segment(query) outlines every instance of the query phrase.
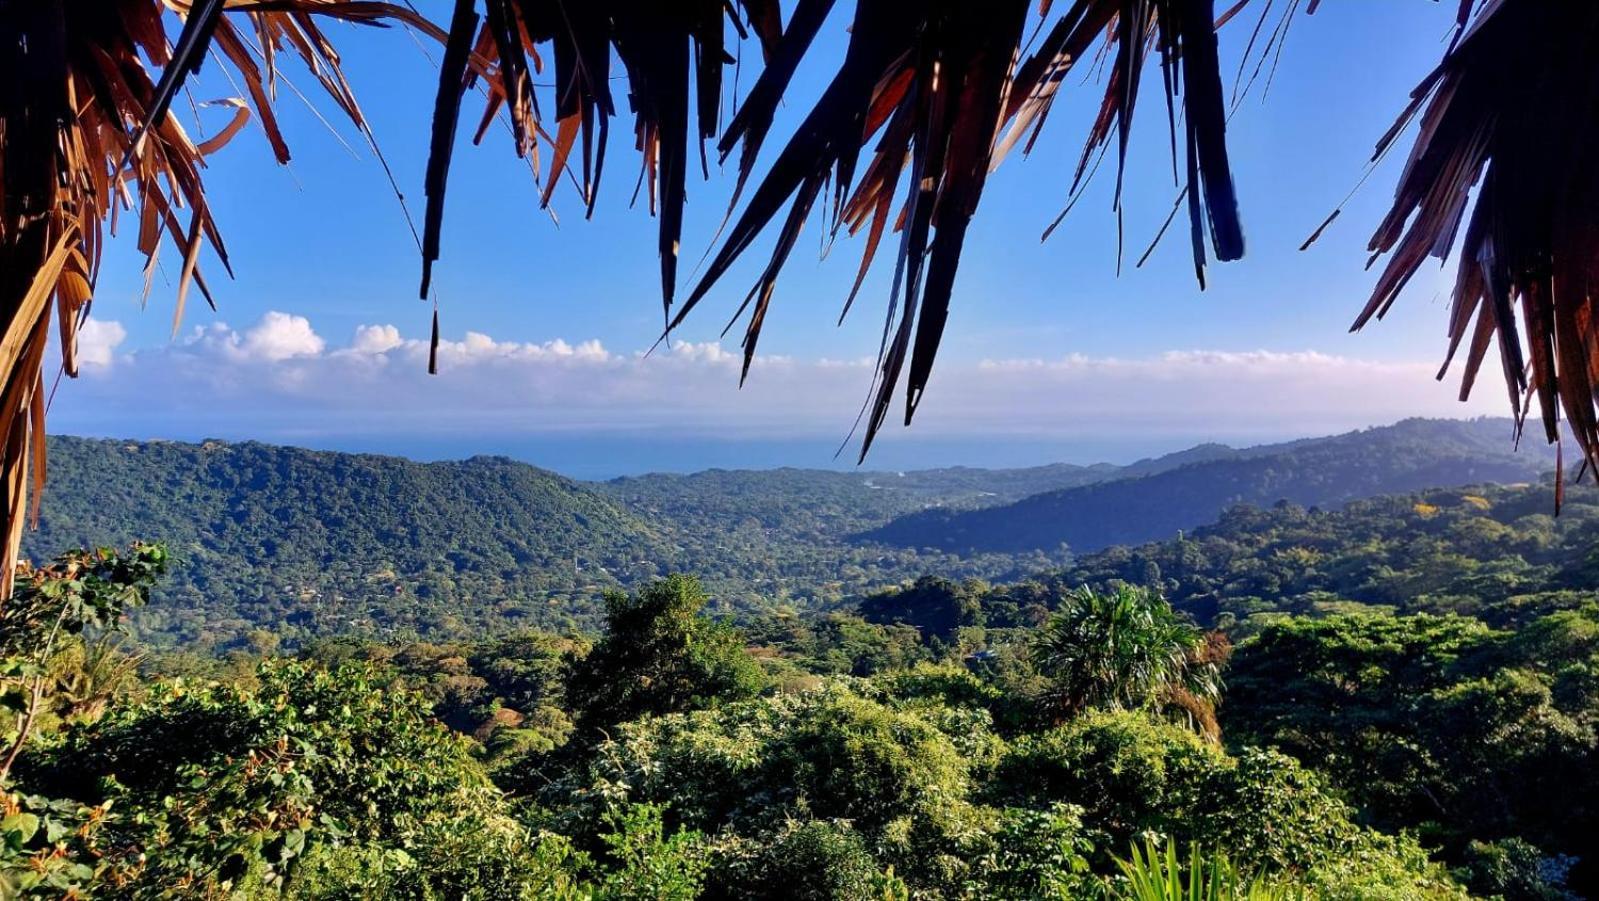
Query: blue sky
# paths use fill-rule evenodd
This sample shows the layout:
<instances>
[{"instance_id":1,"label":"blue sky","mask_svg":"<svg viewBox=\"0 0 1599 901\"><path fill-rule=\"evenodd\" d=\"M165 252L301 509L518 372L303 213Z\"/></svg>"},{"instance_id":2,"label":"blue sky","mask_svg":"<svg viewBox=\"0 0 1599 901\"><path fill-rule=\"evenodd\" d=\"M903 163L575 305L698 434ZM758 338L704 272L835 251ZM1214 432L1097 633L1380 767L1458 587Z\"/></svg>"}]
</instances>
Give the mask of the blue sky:
<instances>
[{"instance_id":1,"label":"blue sky","mask_svg":"<svg viewBox=\"0 0 1599 901\"><path fill-rule=\"evenodd\" d=\"M628 117L618 119L596 217L585 223L575 193L562 187L554 205L559 224L537 209L537 187L501 132L457 151L436 278L445 338L457 343L440 377L421 377L416 341L427 337L429 306L415 298L419 264L411 234L380 168L350 128L329 129L285 86L280 106L295 161L277 168L259 131L248 130L214 157L206 178L238 278L210 266L221 312L192 302L178 338L171 337L172 286L159 276L147 309L140 309L140 262L124 240L107 255L96 303L88 372L58 394L51 414L57 430L136 437L247 438L440 456L503 451L585 475L714 465L829 464L865 390L887 287L887 267L869 282L849 321L833 326L861 248L843 239L819 262L820 223L814 220L785 271L749 388L736 390L736 332L715 344L761 258L761 244L683 328L683 351L641 362L661 323L654 220L628 204L638 170ZM1371 286L1363 246L1389 199L1399 159L1381 167L1319 244L1303 254L1296 247L1361 177L1374 142L1445 47L1453 8L1415 0L1329 5L1295 21L1269 93L1259 83L1232 119L1229 135L1249 250L1243 262L1210 267L1208 292L1197 291L1184 240L1166 240L1142 270L1131 267L1175 199L1160 99L1150 93L1136 128L1125 196L1128 255L1118 279L1108 167L1048 243L1038 237L1059 210L1100 87L1087 71L1075 75L1032 157L1012 156L993 177L969 236L946 340L918 426L889 434L873 463L888 466L1130 458L1204 440L1259 441L1384 422L1401 416L1498 413L1503 394L1486 382L1470 406L1453 403L1454 385L1429 379L1443 351L1446 276L1427 269L1388 319L1352 336L1345 330ZM402 32L334 27L349 76L417 216L437 51ZM710 183L691 180L684 246L685 272L707 247L724 211L731 180L713 171ZM793 96L810 100L843 50L848 3L836 11ZM1223 31L1224 72L1230 82L1255 18L1248 12ZM190 93L199 101L234 93L210 66ZM762 160L769 160L807 104L785 107ZM303 71L285 72L331 118ZM463 118L463 145L478 112L470 97ZM179 254L166 247L168 277Z\"/></svg>"}]
</instances>

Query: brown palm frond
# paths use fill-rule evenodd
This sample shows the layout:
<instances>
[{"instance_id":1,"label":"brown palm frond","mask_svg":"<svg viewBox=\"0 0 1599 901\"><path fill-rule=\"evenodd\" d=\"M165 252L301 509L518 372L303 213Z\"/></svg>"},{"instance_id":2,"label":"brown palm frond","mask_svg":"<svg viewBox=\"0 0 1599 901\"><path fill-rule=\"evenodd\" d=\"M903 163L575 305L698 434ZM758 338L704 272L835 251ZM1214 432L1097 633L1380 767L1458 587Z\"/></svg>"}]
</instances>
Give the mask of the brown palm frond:
<instances>
[{"instance_id":1,"label":"brown palm frond","mask_svg":"<svg viewBox=\"0 0 1599 901\"><path fill-rule=\"evenodd\" d=\"M1183 96L1183 192L1189 211L1192 250L1197 281L1204 287L1206 229L1218 261L1241 259L1245 247L1225 142L1226 116L1212 8L1210 3L1108 2L1098 4L1080 3L1056 23L1040 48L1019 70L1006 117L1012 122L1001 144L1001 155L1025 136L1031 149L1067 75L1105 33L1112 34L1115 53L1099 112L1072 177L1071 193L1074 197L1091 171L1090 164L1116 140L1117 166L1114 207L1119 212L1132 119L1149 50L1158 51L1175 166L1178 154L1175 97Z\"/></svg>"},{"instance_id":2,"label":"brown palm frond","mask_svg":"<svg viewBox=\"0 0 1599 901\"><path fill-rule=\"evenodd\" d=\"M1591 154L1599 139L1599 68L1593 64L1593 48L1599 45L1599 4L1488 0L1452 45L1440 65L1415 88L1409 106L1376 147L1380 157L1413 122L1419 130L1398 185L1393 206L1371 239L1373 258L1389 256L1370 299L1353 324L1355 330L1384 315L1427 257L1459 256L1448 327L1449 348L1439 379L1462 346L1466 348L1460 396L1465 400L1490 349L1496 345L1519 430L1535 397L1548 441L1557 442L1562 414L1591 467L1599 454L1599 328L1594 315L1595 292L1599 287L1599 173ZM1461 0L1462 23L1472 1Z\"/></svg>"},{"instance_id":3,"label":"brown palm frond","mask_svg":"<svg viewBox=\"0 0 1599 901\"><path fill-rule=\"evenodd\" d=\"M1203 285L1205 230L1219 260L1241 257L1243 241L1225 146L1225 113L1210 0L1077 0L1058 15L1035 55L1020 61L1027 17L1025 0L982 5L940 0L909 6L887 0L862 0L857 4L848 49L837 73L760 183L671 325L676 327L761 233L783 215L770 261L734 317L750 312L743 343L746 376L780 273L824 187L833 183L832 230L867 231L865 250L847 312L878 249L903 179L906 184L894 228L901 238L861 456L867 454L905 375L905 422L909 424L922 398L947 320L959 255L991 167L1019 136L1040 128L1066 74L1091 48L1107 40L1116 57L1102 107L1072 182L1074 192L1086 175L1087 161L1115 135L1118 139L1118 197L1131 120L1147 56L1158 55L1176 149L1175 97L1183 98L1183 131L1196 271ZM739 139L745 143L737 188L741 189L771 122L771 110L831 3L801 0L792 25L719 146L725 156ZM855 181L862 150L876 138L873 155Z\"/></svg>"},{"instance_id":4,"label":"brown palm frond","mask_svg":"<svg viewBox=\"0 0 1599 901\"><path fill-rule=\"evenodd\" d=\"M164 238L182 252L174 328L192 283L210 303L211 294L198 262L203 247L210 246L225 269L229 263L219 228L207 203L202 178L206 155L222 147L253 114L281 162L290 156L272 108L278 54L288 51L299 57L358 128L366 125L339 67L339 57L316 23L318 15L367 25L396 20L441 37L443 33L401 5L365 0L171 0L84 0L70 3L4 0L0 4L0 188L5 200L0 222L0 371L5 379L0 401L0 516L5 532L0 558L0 597L8 595L30 492L35 504L44 480L45 360L50 324L56 322L63 374L76 376L75 341L78 326L89 313L103 242L129 216L150 280ZM196 141L168 111L183 83L214 50L250 96L223 102L235 111L230 123L211 139ZM177 9L185 22L175 42L168 39L167 9ZM143 59L160 68L154 79Z\"/></svg>"},{"instance_id":5,"label":"brown palm frond","mask_svg":"<svg viewBox=\"0 0 1599 901\"><path fill-rule=\"evenodd\" d=\"M1036 55L1020 63L1027 18L1027 0L986 5L944 0L913 4L876 0L857 2L846 55L832 81L760 182L683 305L672 315L692 128L704 169L704 141L716 135L723 65L733 60L725 45L723 13L741 33L746 20L759 37L766 65L716 145L723 160L741 146L733 203L737 205L793 75L834 5L832 0L797 0L785 29L773 0L742 0L742 19L730 3L710 0L668 5L616 0L571 4L545 0L456 0L436 102L428 170L421 295L426 299L439 252L445 189L463 93L476 81L472 60L488 59L499 87L490 87L485 125L502 109L508 112L517 153L533 153L541 135L552 149L542 200L547 204L580 139L582 201L591 213L604 164L608 120L616 112L609 86L612 48L625 68L650 211L658 216L663 304L675 329L755 239L781 217L771 258L734 318L750 313L743 344L746 377L781 270L825 186L832 184L832 232L869 230L861 267L847 311L881 243L898 197L896 273L862 455L868 451L905 373L907 424L922 397L945 326L960 251L991 166L1015 138L997 144L1004 122L1018 135L1041 125L1067 72L1090 49L1103 43L1115 50L1116 63L1083 159L1116 138L1122 163L1145 61L1157 56L1177 151L1176 97L1182 97L1184 154L1196 272L1203 285L1206 233L1218 259L1239 258L1244 246L1225 146L1225 113L1211 0L1076 0L1059 13ZM541 125L530 76L545 57L539 48L553 47L556 109L553 139ZM861 169L861 152L876 140L872 156ZM1072 179L1074 192L1086 176L1081 164Z\"/></svg>"}]
</instances>

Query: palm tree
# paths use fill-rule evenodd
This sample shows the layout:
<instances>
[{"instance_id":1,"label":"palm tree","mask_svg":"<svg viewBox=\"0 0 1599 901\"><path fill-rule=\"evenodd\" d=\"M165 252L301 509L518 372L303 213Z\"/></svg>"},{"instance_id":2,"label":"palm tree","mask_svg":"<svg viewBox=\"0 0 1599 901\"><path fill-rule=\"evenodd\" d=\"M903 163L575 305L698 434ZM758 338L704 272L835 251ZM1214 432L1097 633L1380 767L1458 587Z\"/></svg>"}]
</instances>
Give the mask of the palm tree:
<instances>
[{"instance_id":1,"label":"palm tree","mask_svg":"<svg viewBox=\"0 0 1599 901\"><path fill-rule=\"evenodd\" d=\"M1088 708L1147 709L1173 706L1195 714L1202 731L1213 732L1213 705L1220 694L1220 667L1225 655L1217 655L1203 632L1182 617L1155 591L1121 584L1108 594L1084 588L1070 595L1033 638L1030 656L1048 684L1042 700L1047 715L1058 723Z\"/></svg>"},{"instance_id":2,"label":"palm tree","mask_svg":"<svg viewBox=\"0 0 1599 901\"><path fill-rule=\"evenodd\" d=\"M63 372L72 375L74 331L88 309L105 228L121 208L137 214L139 248L153 265L163 234L183 253L177 311L191 282L211 299L195 261L206 243L227 259L200 180L203 158L254 115L283 161L289 154L271 111L275 60L286 49L303 60L340 108L361 128L361 114L318 17L368 24L400 22L443 42L420 239L424 299L440 248L446 184L464 92L476 87L488 98L476 137L503 116L519 155L549 154L543 198L569 173L589 211L596 204L616 102L611 87L612 54L622 65L652 212L657 214L666 326L678 325L761 234L781 219L772 256L741 306L747 372L784 264L819 199L831 232L864 233L863 278L892 223L894 277L860 453L864 456L902 389L907 424L920 404L945 326L961 249L991 168L1018 144L1029 149L1079 60L1105 58L1104 99L1070 179L1072 197L1113 147L1121 171L1144 76L1158 69L1200 286L1208 259L1237 260L1245 250L1225 140L1227 108L1214 31L1249 3L1241 0L1217 18L1214 0L1042 0L1034 22L1027 0L856 0L848 48L832 80L739 208L778 106L834 0L795 0L785 24L776 0L681 0L458 0L442 29L397 3L352 0L0 0L0 323L0 479L0 589L8 588L28 496L43 484L44 364L51 319L58 321ZM1496 343L1518 418L1535 396L1550 441L1563 414L1590 464L1599 448L1599 340L1589 290L1599 272L1599 171L1585 156L1599 134L1599 71L1588 51L1599 42L1599 4L1511 0L1460 0L1457 37L1377 148L1388 153L1410 121L1421 125L1391 211L1372 237L1372 253L1390 258L1355 328L1383 314L1426 258L1460 250L1448 353L1466 348L1462 395ZM722 161L738 150L735 198L725 238L682 303L676 304L684 186L691 157L712 137ZM191 142L167 109L210 50L225 60L243 91L232 123L210 141ZM738 37L755 34L765 65L724 128L719 121L723 65L732 59L724 14ZM1311 12L1319 1L1262 2L1249 53L1267 57L1301 8ZM553 122L547 128L530 79L546 63L554 69ZM168 40L164 12L170 5L184 21L175 43ZM140 56L161 68L152 83Z\"/></svg>"}]
</instances>

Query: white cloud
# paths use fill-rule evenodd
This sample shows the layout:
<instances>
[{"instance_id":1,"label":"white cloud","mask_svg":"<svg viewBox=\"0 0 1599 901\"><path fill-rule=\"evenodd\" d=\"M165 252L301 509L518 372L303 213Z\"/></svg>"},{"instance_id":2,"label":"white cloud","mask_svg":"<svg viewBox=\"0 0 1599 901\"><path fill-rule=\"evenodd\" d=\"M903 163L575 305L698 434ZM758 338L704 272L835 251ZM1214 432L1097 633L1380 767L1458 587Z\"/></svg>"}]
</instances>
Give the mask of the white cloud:
<instances>
[{"instance_id":1,"label":"white cloud","mask_svg":"<svg viewBox=\"0 0 1599 901\"><path fill-rule=\"evenodd\" d=\"M273 311L243 331L214 323L178 343L117 355L118 379L87 379L62 391L53 416L58 428L93 432L184 435L241 434L291 441L302 435L564 434L671 430L706 438L843 438L870 384L872 361L759 357L743 390L737 387L741 351L714 343L676 342L653 353L614 353L596 340L503 341L475 331L439 344L440 375L426 375L427 341L387 324L362 325L345 346L330 349L306 318ZM1087 436L1242 441L1340 431L1414 415L1451 416L1503 414L1503 391L1487 367L1469 405L1456 403L1456 382L1435 382L1431 363L1364 360L1314 352L1197 350L1128 358L1076 354L1051 360L940 361L909 438L1040 438L1067 443ZM84 334L85 360L106 366L125 334L117 323L96 323Z\"/></svg>"},{"instance_id":2,"label":"white cloud","mask_svg":"<svg viewBox=\"0 0 1599 901\"><path fill-rule=\"evenodd\" d=\"M466 366L491 361L573 361L602 363L611 360L611 354L596 340L589 340L573 345L560 338L541 343L500 342L480 332L467 332L461 341L441 340L438 352L441 370L453 366ZM405 346L414 353L425 350L427 343L420 341L408 341Z\"/></svg>"},{"instance_id":3,"label":"white cloud","mask_svg":"<svg viewBox=\"0 0 1599 901\"><path fill-rule=\"evenodd\" d=\"M405 342L396 326L392 325L361 325L357 329L353 340L348 350L355 353L367 355L379 355L402 346Z\"/></svg>"},{"instance_id":4,"label":"white cloud","mask_svg":"<svg viewBox=\"0 0 1599 901\"><path fill-rule=\"evenodd\" d=\"M692 362L700 362L718 364L728 364L742 362L742 354L723 348L719 342L703 342L699 343L683 341L672 342L665 353L672 358Z\"/></svg>"},{"instance_id":5,"label":"white cloud","mask_svg":"<svg viewBox=\"0 0 1599 901\"><path fill-rule=\"evenodd\" d=\"M112 365L116 348L122 344L127 335L125 328L118 322L89 318L79 327L77 335L77 362L84 367L108 367Z\"/></svg>"},{"instance_id":6,"label":"white cloud","mask_svg":"<svg viewBox=\"0 0 1599 901\"><path fill-rule=\"evenodd\" d=\"M244 358L276 362L298 357L318 356L325 348L325 342L313 329L307 318L271 310L242 335L242 339L234 344Z\"/></svg>"}]
</instances>

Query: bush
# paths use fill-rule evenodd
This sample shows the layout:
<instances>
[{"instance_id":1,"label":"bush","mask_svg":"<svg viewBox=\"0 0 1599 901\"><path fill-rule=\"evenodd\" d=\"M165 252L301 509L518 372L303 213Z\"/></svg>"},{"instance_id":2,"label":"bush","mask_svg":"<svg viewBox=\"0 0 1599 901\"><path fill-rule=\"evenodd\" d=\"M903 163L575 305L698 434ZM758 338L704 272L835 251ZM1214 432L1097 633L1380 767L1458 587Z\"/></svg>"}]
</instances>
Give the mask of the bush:
<instances>
[{"instance_id":1,"label":"bush","mask_svg":"<svg viewBox=\"0 0 1599 901\"><path fill-rule=\"evenodd\" d=\"M1413 841L1388 837L1355 824L1352 809L1329 793L1319 777L1278 752L1247 749L1235 759L1184 729L1156 721L1144 713L1090 713L1065 726L1020 740L998 769L998 787L1013 797L1037 803L1056 801L1078 804L1104 867L1104 850L1126 846L1150 833L1224 850L1239 866L1299 873L1332 897L1414 897L1453 892L1448 879Z\"/></svg>"},{"instance_id":2,"label":"bush","mask_svg":"<svg viewBox=\"0 0 1599 901\"><path fill-rule=\"evenodd\" d=\"M349 899L414 899L420 901L575 901L592 898L592 888L581 880L591 861L562 837L545 833L534 834L508 821L467 817L452 821L434 819L423 825L404 849L394 846L321 844L309 852L296 870L284 894L293 901L345 901Z\"/></svg>"},{"instance_id":3,"label":"bush","mask_svg":"<svg viewBox=\"0 0 1599 901\"><path fill-rule=\"evenodd\" d=\"M885 878L864 837L845 821L789 819L773 831L756 837L741 858L730 862L717 877L719 894L731 898L787 898L796 901L876 901L883 896L877 884Z\"/></svg>"},{"instance_id":4,"label":"bush","mask_svg":"<svg viewBox=\"0 0 1599 901\"><path fill-rule=\"evenodd\" d=\"M702 836L692 831L666 832L660 807L652 805L633 805L607 813L606 821L611 828L603 837L612 867L602 882L600 897L611 901L690 901L699 895L709 863Z\"/></svg>"},{"instance_id":5,"label":"bush","mask_svg":"<svg viewBox=\"0 0 1599 901\"><path fill-rule=\"evenodd\" d=\"M744 650L743 641L731 627L698 616L708 600L697 579L676 575L649 585L634 596L611 594L606 601L607 633L588 655L572 664L568 685L568 699L580 725L592 731L647 715L671 713L754 696L765 686L765 676L758 663Z\"/></svg>"},{"instance_id":6,"label":"bush","mask_svg":"<svg viewBox=\"0 0 1599 901\"><path fill-rule=\"evenodd\" d=\"M1070 805L1056 804L1045 809L1009 808L1003 810L992 832L989 849L975 860L965 895L971 897L1027 901L1034 899L1069 899L1082 897L1093 885L1088 858L1094 848L1085 837L1080 809Z\"/></svg>"},{"instance_id":7,"label":"bush","mask_svg":"<svg viewBox=\"0 0 1599 901\"><path fill-rule=\"evenodd\" d=\"M1156 721L1141 712L1091 712L1059 728L1018 739L999 766L995 781L1002 794L1035 805L1059 802L1082 804L1084 821L1102 848L1125 848L1144 831L1171 832L1185 811L1177 809L1175 799L1192 797L1224 763L1224 757L1190 731Z\"/></svg>"},{"instance_id":8,"label":"bush","mask_svg":"<svg viewBox=\"0 0 1599 901\"><path fill-rule=\"evenodd\" d=\"M364 848L381 856L383 848L409 851L445 836L469 834L493 847L499 831L513 829L496 790L471 755L469 743L431 720L425 700L409 692L377 690L359 666L326 671L297 662L264 663L257 673L259 688L158 682L144 702L114 709L99 723L72 729L60 744L30 768L33 778L57 794L89 804L114 802L106 826L105 879L121 893L136 894L148 886L175 885L198 891L236 892L243 885L283 886L302 857L322 846Z\"/></svg>"},{"instance_id":9,"label":"bush","mask_svg":"<svg viewBox=\"0 0 1599 901\"><path fill-rule=\"evenodd\" d=\"M1561 856L1545 856L1539 848L1517 837L1490 843L1473 842L1467 847L1466 861L1459 875L1472 891L1480 895L1501 898L1505 901L1570 901L1578 896L1566 889L1567 877L1574 862L1573 858Z\"/></svg>"},{"instance_id":10,"label":"bush","mask_svg":"<svg viewBox=\"0 0 1599 901\"><path fill-rule=\"evenodd\" d=\"M820 816L852 819L866 829L881 828L893 819L944 809L964 799L969 787L965 762L946 736L924 719L843 693L828 695L801 709L774 745L766 765L768 785L790 785L806 806Z\"/></svg>"}]
</instances>

